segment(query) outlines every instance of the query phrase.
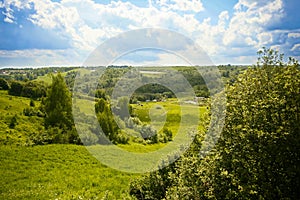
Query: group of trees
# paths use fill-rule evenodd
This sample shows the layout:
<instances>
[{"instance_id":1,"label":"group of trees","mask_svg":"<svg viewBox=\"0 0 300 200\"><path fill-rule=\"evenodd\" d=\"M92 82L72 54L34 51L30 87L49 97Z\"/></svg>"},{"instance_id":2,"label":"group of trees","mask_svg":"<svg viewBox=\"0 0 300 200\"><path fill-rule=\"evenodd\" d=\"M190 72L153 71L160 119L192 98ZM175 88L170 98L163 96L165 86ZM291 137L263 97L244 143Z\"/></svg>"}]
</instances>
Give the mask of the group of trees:
<instances>
[{"instance_id":1,"label":"group of trees","mask_svg":"<svg viewBox=\"0 0 300 200\"><path fill-rule=\"evenodd\" d=\"M17 96L21 96L36 99L41 98L46 96L46 93L47 87L44 83L40 82L36 82L30 81L28 82L12 81L10 85L9 92L10 95Z\"/></svg>"},{"instance_id":2,"label":"group of trees","mask_svg":"<svg viewBox=\"0 0 300 200\"><path fill-rule=\"evenodd\" d=\"M24 108L23 111L24 118L16 114L12 116L8 125L10 133L13 133L14 129L19 128L18 123L19 119L23 120L27 117L29 122L33 121L34 123L37 121L41 122L44 126L43 131L41 128L37 133L34 127L32 129L34 133L26 133L27 140L24 145L56 143L66 143L81 144L81 142L74 126L72 114L72 103L71 94L67 86L63 76L59 73L56 75L52 75L52 84L49 86L43 82L34 80L35 81L19 81L11 78L5 79L0 77L0 90L7 90L9 95L16 96L20 96L30 98L30 102L28 107ZM7 70L11 71L9 77L15 75L14 70ZM46 71L48 70L36 69L39 71ZM35 101L40 103L35 106ZM31 71L24 70L28 73ZM30 127L30 123L26 126Z\"/></svg>"},{"instance_id":3,"label":"group of trees","mask_svg":"<svg viewBox=\"0 0 300 200\"><path fill-rule=\"evenodd\" d=\"M300 75L298 62L291 58L286 64L283 60L283 55L279 55L276 51L264 48L259 54L258 64L254 67L250 68L237 78L233 84L227 87L226 93L227 97L227 112L224 129L218 142L210 154L203 158L199 156L203 134L198 134L189 151L173 164L156 172L151 173L131 183L130 194L140 199L297 199L300 195L300 170L299 166L300 160L299 152L300 146Z\"/></svg>"},{"instance_id":4,"label":"group of trees","mask_svg":"<svg viewBox=\"0 0 300 200\"><path fill-rule=\"evenodd\" d=\"M129 137L124 133L122 131L117 123L116 124L115 118L112 112L111 111L111 107L107 100L102 98L98 99L95 105L95 109L98 121L101 128L104 134L108 137L110 141L116 144L116 143L120 143L124 144L128 142L129 141Z\"/></svg>"},{"instance_id":5,"label":"group of trees","mask_svg":"<svg viewBox=\"0 0 300 200\"><path fill-rule=\"evenodd\" d=\"M119 84L122 77L124 83L129 84L134 83L137 79L141 79L141 82L145 83L150 82L154 82L158 80L153 77L139 73L134 73L130 74L131 70L134 71L133 67L110 67L105 69L100 70L96 69L92 74L82 74L84 81L85 79L86 84L82 84L78 89L85 93L89 93L89 95L93 97L98 95L98 91L104 91L107 95L111 95L114 90L117 83ZM187 80L195 91L196 96L209 97L209 92L204 80L201 75L196 68L190 67L175 67L169 70L164 72L165 69L161 68L153 69L154 71L157 70L162 72L161 76L161 80L165 80L167 82L171 81L174 85L176 92L181 92L185 90L182 86L182 75ZM153 83L149 84L146 84L136 90L132 96L130 100L131 103L134 103L138 101L142 101L166 98L175 97L174 92L168 88L160 84ZM91 76L97 76L97 78L101 77L98 81L98 87L96 91L92 91L91 88L92 88L90 84ZM73 85L75 73L69 72L66 77L66 81L69 87ZM179 73L174 73L175 70ZM211 72L207 71L208 75ZM90 70L94 70L92 67ZM173 71L173 73L168 73ZM125 90L127 87L125 85Z\"/></svg>"},{"instance_id":6,"label":"group of trees","mask_svg":"<svg viewBox=\"0 0 300 200\"><path fill-rule=\"evenodd\" d=\"M147 123L143 123L138 117L134 116L131 106L127 97L123 97L118 99L117 105L112 107L106 98L98 98L95 105L95 109L98 121L103 132L109 139L111 142L116 144L119 143L124 144L128 143L130 139L134 142L152 144L160 142L164 143L168 142L172 140L172 131L166 128L161 132L163 133L158 133L152 126ZM130 135L124 133L129 130L134 133Z\"/></svg>"},{"instance_id":7,"label":"group of trees","mask_svg":"<svg viewBox=\"0 0 300 200\"><path fill-rule=\"evenodd\" d=\"M0 78L0 90L8 90L9 95L26 97L30 98L35 99L41 98L46 96L46 93L47 87L44 82L31 81L27 81L25 82L13 80L14 81L7 81L6 79L2 78Z\"/></svg>"},{"instance_id":8,"label":"group of trees","mask_svg":"<svg viewBox=\"0 0 300 200\"><path fill-rule=\"evenodd\" d=\"M79 67L48 67L46 68L26 68L22 69L10 68L0 69L0 78L5 78L3 79L10 80L25 81L25 82L37 79L39 76L43 76L48 74L60 72L66 72L71 71Z\"/></svg>"}]
</instances>

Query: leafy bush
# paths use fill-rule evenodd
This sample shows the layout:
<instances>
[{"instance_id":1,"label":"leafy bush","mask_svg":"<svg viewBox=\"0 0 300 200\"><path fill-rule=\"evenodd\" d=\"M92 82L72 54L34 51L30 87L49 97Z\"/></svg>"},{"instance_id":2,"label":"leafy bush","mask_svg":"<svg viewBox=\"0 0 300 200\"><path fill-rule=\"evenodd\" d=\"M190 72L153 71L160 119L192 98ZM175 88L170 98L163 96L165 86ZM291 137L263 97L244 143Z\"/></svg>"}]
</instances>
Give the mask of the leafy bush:
<instances>
[{"instance_id":1,"label":"leafy bush","mask_svg":"<svg viewBox=\"0 0 300 200\"><path fill-rule=\"evenodd\" d=\"M172 131L166 128L164 128L162 133L160 134L159 135L159 141L163 143L168 143L166 142L172 141L172 137L173 137Z\"/></svg>"},{"instance_id":2,"label":"leafy bush","mask_svg":"<svg viewBox=\"0 0 300 200\"><path fill-rule=\"evenodd\" d=\"M149 125L143 124L145 125L140 126L140 130L139 131L143 139L150 142L148 143L156 143L158 142L157 131L154 129Z\"/></svg>"},{"instance_id":3,"label":"leafy bush","mask_svg":"<svg viewBox=\"0 0 300 200\"><path fill-rule=\"evenodd\" d=\"M5 79L1 78L0 79L0 90L9 90L9 85L7 81Z\"/></svg>"},{"instance_id":4,"label":"leafy bush","mask_svg":"<svg viewBox=\"0 0 300 200\"><path fill-rule=\"evenodd\" d=\"M21 82L13 81L11 84L11 86L9 90L9 94L15 96L21 96L23 88L23 84Z\"/></svg>"}]
</instances>

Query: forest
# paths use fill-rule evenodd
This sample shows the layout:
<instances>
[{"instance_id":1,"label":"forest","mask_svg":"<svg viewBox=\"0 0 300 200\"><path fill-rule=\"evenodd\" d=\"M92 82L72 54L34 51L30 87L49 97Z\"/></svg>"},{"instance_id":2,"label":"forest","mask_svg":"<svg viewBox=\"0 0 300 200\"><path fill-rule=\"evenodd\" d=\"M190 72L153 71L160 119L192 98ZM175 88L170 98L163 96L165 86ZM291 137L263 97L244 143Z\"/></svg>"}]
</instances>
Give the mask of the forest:
<instances>
[{"instance_id":1,"label":"forest","mask_svg":"<svg viewBox=\"0 0 300 200\"><path fill-rule=\"evenodd\" d=\"M226 106L226 116L221 135L216 144L205 144L214 146L207 156L202 157L200 153L211 118L211 105L221 103L212 101L211 94L202 76L196 67L179 66L169 67L141 67L138 77L146 85L136 88L137 84L133 66L109 66L97 72L97 67L84 68L80 67L33 68L19 69L10 68L0 69L0 169L2 180L0 187L0 199L191 199L297 199L300 195L300 165L300 65L295 58L285 58L283 54L272 49L264 48L258 52L257 63L251 66L239 66L223 65L218 68L225 86ZM130 152L141 153L157 151L175 142L182 132L189 135L191 127L196 124L194 138L188 149L174 161L165 167L146 173L131 173L119 171L103 164L90 154L90 150L103 145L113 145ZM186 89L183 85L183 79L188 82L195 96L185 96ZM102 130L94 126L94 118L88 113L93 113ZM157 77L167 81L163 84L155 83ZM126 88L135 88L134 92L128 96ZM172 89L166 87L169 81L173 82ZM212 77L211 72L207 66L206 75ZM80 77L83 82L78 85L76 77ZM98 81L96 87L91 83L94 79ZM180 99L180 94L186 98Z\"/></svg>"}]
</instances>

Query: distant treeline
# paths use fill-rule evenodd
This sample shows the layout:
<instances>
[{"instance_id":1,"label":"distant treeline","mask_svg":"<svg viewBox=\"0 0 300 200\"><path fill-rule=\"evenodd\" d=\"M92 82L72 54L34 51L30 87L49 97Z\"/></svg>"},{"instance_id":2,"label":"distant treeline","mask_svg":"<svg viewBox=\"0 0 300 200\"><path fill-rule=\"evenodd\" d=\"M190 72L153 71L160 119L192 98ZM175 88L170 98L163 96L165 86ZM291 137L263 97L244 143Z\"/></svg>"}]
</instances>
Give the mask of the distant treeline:
<instances>
[{"instance_id":1,"label":"distant treeline","mask_svg":"<svg viewBox=\"0 0 300 200\"><path fill-rule=\"evenodd\" d=\"M8 80L14 80L25 81L37 79L37 77L46 75L50 73L63 72L67 72L78 68L80 67L47 67L43 68L8 68L0 69L0 78L2 78Z\"/></svg>"}]
</instances>

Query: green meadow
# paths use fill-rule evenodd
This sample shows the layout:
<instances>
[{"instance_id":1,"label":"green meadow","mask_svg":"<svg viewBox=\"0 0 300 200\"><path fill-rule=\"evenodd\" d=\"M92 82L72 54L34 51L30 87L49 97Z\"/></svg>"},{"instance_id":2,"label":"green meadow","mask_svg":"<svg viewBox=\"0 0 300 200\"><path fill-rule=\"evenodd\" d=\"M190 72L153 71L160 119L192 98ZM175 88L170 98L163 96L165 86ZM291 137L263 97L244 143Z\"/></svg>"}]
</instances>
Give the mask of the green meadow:
<instances>
[{"instance_id":1,"label":"green meadow","mask_svg":"<svg viewBox=\"0 0 300 200\"><path fill-rule=\"evenodd\" d=\"M0 171L2 179L0 185L0 199L132 199L128 195L128 190L130 182L134 179L141 176L141 174L122 172L111 168L103 164L98 160L88 151L99 150L99 146L91 146L87 149L83 146L64 144L57 144L32 146L28 140L31 136L42 134L44 130L42 118L35 116L24 116L23 112L25 108L30 108L30 98L10 96L7 91L0 91L0 139L3 145L0 146ZM168 128L173 132L175 137L179 127L183 107L191 118L195 117L204 113L206 108L188 104L180 105L176 99L169 99L168 101L160 102L144 102L140 104L132 104L135 115L144 123L150 123L158 131L162 131L163 128ZM165 147L168 143L145 144L134 142L129 142L129 144L118 144L119 147L125 151L139 153L148 153L157 151ZM93 108L94 102L87 99L79 99L81 105L81 109L85 110ZM14 129L9 128L9 123L15 115L17 119ZM34 101L36 107L40 106L40 101ZM183 123L184 127L188 128L189 123Z\"/></svg>"},{"instance_id":2,"label":"green meadow","mask_svg":"<svg viewBox=\"0 0 300 200\"><path fill-rule=\"evenodd\" d=\"M51 145L28 147L0 146L0 170L1 174L0 191L0 199L103 199L122 199L127 198L129 184L132 179L139 175L124 173L107 167L100 163L97 159L90 155L84 146L70 145L63 145L57 144Z\"/></svg>"}]
</instances>

